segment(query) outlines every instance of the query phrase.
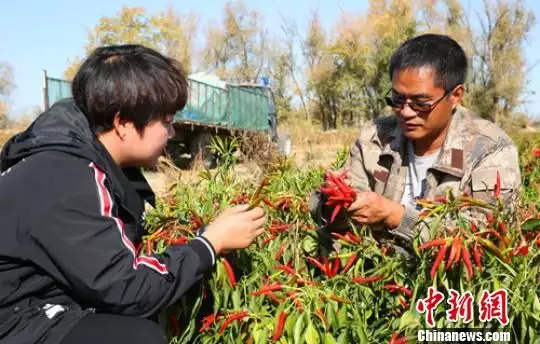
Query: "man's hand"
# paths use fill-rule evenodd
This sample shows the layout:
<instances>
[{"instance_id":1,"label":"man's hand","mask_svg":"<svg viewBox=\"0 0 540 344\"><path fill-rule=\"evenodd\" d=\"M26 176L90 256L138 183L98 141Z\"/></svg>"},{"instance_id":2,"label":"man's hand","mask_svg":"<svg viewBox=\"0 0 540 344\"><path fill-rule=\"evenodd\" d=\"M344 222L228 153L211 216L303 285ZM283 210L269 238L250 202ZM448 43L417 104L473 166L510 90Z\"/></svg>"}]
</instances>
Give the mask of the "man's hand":
<instances>
[{"instance_id":1,"label":"man's hand","mask_svg":"<svg viewBox=\"0 0 540 344\"><path fill-rule=\"evenodd\" d=\"M352 218L360 224L371 224L381 222L383 222L387 228L392 229L398 227L404 214L404 207L398 203L390 200L374 192L358 192L356 199L347 210Z\"/></svg>"}]
</instances>

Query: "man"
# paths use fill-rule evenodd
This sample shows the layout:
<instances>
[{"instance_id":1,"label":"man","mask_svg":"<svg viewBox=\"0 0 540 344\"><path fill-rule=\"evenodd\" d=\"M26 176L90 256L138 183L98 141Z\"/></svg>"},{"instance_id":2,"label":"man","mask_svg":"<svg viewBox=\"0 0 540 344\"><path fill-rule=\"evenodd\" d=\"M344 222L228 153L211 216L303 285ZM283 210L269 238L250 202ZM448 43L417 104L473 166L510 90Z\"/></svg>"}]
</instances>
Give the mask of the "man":
<instances>
[{"instance_id":1,"label":"man","mask_svg":"<svg viewBox=\"0 0 540 344\"><path fill-rule=\"evenodd\" d=\"M314 199L312 211L328 231L347 228L349 218L360 225L367 224L382 237L386 236L398 242L398 246L408 246L418 233L419 208L416 199L434 199L439 196L445 196L447 189L451 189L456 196L465 193L473 197L487 200L492 196L498 172L500 173L501 193L508 203L514 201L520 182L520 174L517 149L510 138L496 124L480 118L469 110L460 105L464 95L464 85L467 75L467 57L457 42L445 35L425 34L404 42L392 56L389 68L392 86L386 99L387 104L393 108L395 116L380 117L364 126L358 138L352 147L348 164L351 185L360 191L354 203L332 224L327 224L331 211L318 198ZM425 226L421 231L424 241L429 236Z\"/></svg>"},{"instance_id":2,"label":"man","mask_svg":"<svg viewBox=\"0 0 540 344\"><path fill-rule=\"evenodd\" d=\"M137 256L135 249L145 231L144 224L144 201L154 204L154 196L139 167L154 167L173 132L172 123L175 113L185 106L187 99L187 81L181 68L176 62L150 49L135 44L97 48L82 65L72 83L73 98L60 101L38 117L26 131L15 136L4 146L0 161L0 217L2 224L2 239L0 243L0 336L2 343L43 343L47 344L96 343L106 344L129 343L166 343L164 334L157 324L148 319L177 301L211 269L222 250L247 247L264 229L265 217L261 207L248 211L245 206L233 207L223 212L188 244L170 246L163 254Z\"/></svg>"}]
</instances>

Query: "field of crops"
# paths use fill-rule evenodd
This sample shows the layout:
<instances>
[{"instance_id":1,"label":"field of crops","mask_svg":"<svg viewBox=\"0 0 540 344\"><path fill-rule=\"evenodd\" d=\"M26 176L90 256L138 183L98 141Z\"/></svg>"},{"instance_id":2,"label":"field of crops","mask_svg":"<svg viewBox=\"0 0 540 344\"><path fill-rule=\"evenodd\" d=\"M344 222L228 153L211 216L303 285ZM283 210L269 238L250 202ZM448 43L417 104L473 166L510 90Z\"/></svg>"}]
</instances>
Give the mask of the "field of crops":
<instances>
[{"instance_id":1,"label":"field of crops","mask_svg":"<svg viewBox=\"0 0 540 344\"><path fill-rule=\"evenodd\" d=\"M514 137L520 148L523 186L518 214L511 214L497 196L497 187L493 203L485 203L463 195L449 195L445 198L423 203L425 219L429 219L433 242L428 245L416 241L408 259L398 253L391 244L377 242L367 228L353 226L349 232L322 237L308 211L307 196L322 185L327 170L340 170L347 156L347 150L340 151L330 166L298 166L291 160L277 160L247 181L232 173L236 158L223 149L218 170L200 172L198 183L176 182L170 195L160 198L157 210L148 215L150 232L140 249L140 254L159 253L168 245L182 244L192 239L196 229L230 204L260 201L269 216L266 233L247 249L223 254L201 287L197 285L173 307L162 313L160 319L172 343L409 343L416 342L419 329L472 327L494 331L510 331L513 343L540 343L540 221L540 140L530 135ZM470 205L488 209L491 214L482 224L472 225L460 215ZM441 219L450 216L456 220L457 225L449 227Z\"/></svg>"}]
</instances>

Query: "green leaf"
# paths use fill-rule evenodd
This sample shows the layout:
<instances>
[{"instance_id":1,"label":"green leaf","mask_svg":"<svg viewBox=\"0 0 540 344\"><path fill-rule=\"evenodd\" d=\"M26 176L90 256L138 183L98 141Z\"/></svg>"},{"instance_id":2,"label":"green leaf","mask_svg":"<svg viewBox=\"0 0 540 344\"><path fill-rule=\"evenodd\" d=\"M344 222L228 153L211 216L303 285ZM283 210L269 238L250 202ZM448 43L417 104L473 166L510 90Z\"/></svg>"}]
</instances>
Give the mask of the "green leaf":
<instances>
[{"instance_id":1,"label":"green leaf","mask_svg":"<svg viewBox=\"0 0 540 344\"><path fill-rule=\"evenodd\" d=\"M309 344L319 344L320 342L320 337L318 332L316 328L314 327L312 322L310 321L306 331L306 343Z\"/></svg>"},{"instance_id":2,"label":"green leaf","mask_svg":"<svg viewBox=\"0 0 540 344\"><path fill-rule=\"evenodd\" d=\"M268 340L268 331L266 327L260 327L253 333L254 337L254 340L255 344L266 343Z\"/></svg>"},{"instance_id":3,"label":"green leaf","mask_svg":"<svg viewBox=\"0 0 540 344\"><path fill-rule=\"evenodd\" d=\"M347 330L346 330L342 332L338 338L337 344L344 344L349 343L348 334Z\"/></svg>"},{"instance_id":4,"label":"green leaf","mask_svg":"<svg viewBox=\"0 0 540 344\"><path fill-rule=\"evenodd\" d=\"M241 290L238 288L237 288L233 291L232 296L233 309L234 308L236 310L240 309L242 305L241 296Z\"/></svg>"},{"instance_id":5,"label":"green leaf","mask_svg":"<svg viewBox=\"0 0 540 344\"><path fill-rule=\"evenodd\" d=\"M342 306L340 310L339 311L337 318L338 322L338 326L339 328L344 327L346 327L348 324L347 308Z\"/></svg>"},{"instance_id":6,"label":"green leaf","mask_svg":"<svg viewBox=\"0 0 540 344\"><path fill-rule=\"evenodd\" d=\"M521 229L524 231L534 231L538 229L540 229L540 218L531 218L527 220L521 225Z\"/></svg>"},{"instance_id":7,"label":"green leaf","mask_svg":"<svg viewBox=\"0 0 540 344\"><path fill-rule=\"evenodd\" d=\"M417 327L421 325L419 320L418 318L414 316L413 312L409 310L408 310L401 316L400 320L399 329L400 331L407 327Z\"/></svg>"},{"instance_id":8,"label":"green leaf","mask_svg":"<svg viewBox=\"0 0 540 344\"><path fill-rule=\"evenodd\" d=\"M333 302L329 303L325 314L327 318L330 328L335 331L338 327L339 329L338 321L336 313L337 308L337 304Z\"/></svg>"},{"instance_id":9,"label":"green leaf","mask_svg":"<svg viewBox=\"0 0 540 344\"><path fill-rule=\"evenodd\" d=\"M302 339L304 334L303 331L305 327L304 318L306 317L306 313L302 313L298 318L295 325L294 332L294 344L298 344L302 343Z\"/></svg>"},{"instance_id":10,"label":"green leaf","mask_svg":"<svg viewBox=\"0 0 540 344\"><path fill-rule=\"evenodd\" d=\"M534 289L530 291L535 294L533 299L533 303L532 308L534 314L540 314L540 302L539 298Z\"/></svg>"},{"instance_id":11,"label":"green leaf","mask_svg":"<svg viewBox=\"0 0 540 344\"><path fill-rule=\"evenodd\" d=\"M294 331L296 323L298 319L298 315L296 313L292 313L287 317L285 325L285 331L287 334L287 335L292 337L294 335Z\"/></svg>"},{"instance_id":12,"label":"green leaf","mask_svg":"<svg viewBox=\"0 0 540 344\"><path fill-rule=\"evenodd\" d=\"M337 343L332 334L327 332L324 336L324 344L337 344Z\"/></svg>"}]
</instances>

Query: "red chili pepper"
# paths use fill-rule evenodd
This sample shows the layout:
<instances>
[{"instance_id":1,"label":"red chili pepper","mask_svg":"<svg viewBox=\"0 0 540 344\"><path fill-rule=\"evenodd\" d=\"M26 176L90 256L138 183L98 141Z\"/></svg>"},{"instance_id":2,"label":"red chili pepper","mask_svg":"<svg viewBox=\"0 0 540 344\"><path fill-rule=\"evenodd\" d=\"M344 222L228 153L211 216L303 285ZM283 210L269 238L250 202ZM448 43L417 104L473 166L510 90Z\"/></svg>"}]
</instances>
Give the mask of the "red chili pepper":
<instances>
[{"instance_id":1,"label":"red chili pepper","mask_svg":"<svg viewBox=\"0 0 540 344\"><path fill-rule=\"evenodd\" d=\"M191 218L191 222L194 224L195 228L199 228L203 225L203 221L201 217L197 214L195 210L191 209L188 211L190 211L192 215Z\"/></svg>"},{"instance_id":2,"label":"red chili pepper","mask_svg":"<svg viewBox=\"0 0 540 344\"><path fill-rule=\"evenodd\" d=\"M277 268L292 275L296 275L297 274L296 270L289 266L280 264L276 266L278 267Z\"/></svg>"},{"instance_id":3,"label":"red chili pepper","mask_svg":"<svg viewBox=\"0 0 540 344\"><path fill-rule=\"evenodd\" d=\"M355 252L354 254L350 256L346 263L345 267L343 268L342 272L345 273L353 266L357 259L357 255Z\"/></svg>"},{"instance_id":4,"label":"red chili pepper","mask_svg":"<svg viewBox=\"0 0 540 344\"><path fill-rule=\"evenodd\" d=\"M264 203L272 208L274 208L275 210L276 206L267 198L269 197L264 196L266 197L262 197L264 198L262 199Z\"/></svg>"},{"instance_id":5,"label":"red chili pepper","mask_svg":"<svg viewBox=\"0 0 540 344\"><path fill-rule=\"evenodd\" d=\"M263 295L267 296L270 299L276 303L280 303L280 302L277 296L273 293L269 291L265 291L264 293L263 291Z\"/></svg>"},{"instance_id":6,"label":"red chili pepper","mask_svg":"<svg viewBox=\"0 0 540 344\"><path fill-rule=\"evenodd\" d=\"M147 256L151 256L153 251L153 247L152 240L148 239L150 240L147 240L146 245L146 254Z\"/></svg>"},{"instance_id":7,"label":"red chili pepper","mask_svg":"<svg viewBox=\"0 0 540 344\"><path fill-rule=\"evenodd\" d=\"M173 336L175 336L175 337L180 335L180 329L179 329L177 317L175 315L171 315L171 322L173 330Z\"/></svg>"},{"instance_id":8,"label":"red chili pepper","mask_svg":"<svg viewBox=\"0 0 540 344\"><path fill-rule=\"evenodd\" d=\"M361 238L355 235L350 232L347 232L347 237L349 237L349 239L353 242L357 244L360 244L361 242Z\"/></svg>"},{"instance_id":9,"label":"red chili pepper","mask_svg":"<svg viewBox=\"0 0 540 344\"><path fill-rule=\"evenodd\" d=\"M298 292L292 291L287 291L287 293L291 299L292 299L295 304L297 308L300 312L303 312L303 308L301 303L296 294Z\"/></svg>"},{"instance_id":10,"label":"red chili pepper","mask_svg":"<svg viewBox=\"0 0 540 344\"><path fill-rule=\"evenodd\" d=\"M372 276L368 277L359 276L352 278L352 282L357 283L369 283L377 281L383 279L383 276Z\"/></svg>"},{"instance_id":11,"label":"red chili pepper","mask_svg":"<svg viewBox=\"0 0 540 344\"><path fill-rule=\"evenodd\" d=\"M437 246L441 246L446 244L446 239L441 239L437 240L434 240L427 242L423 244L419 247L419 250L423 250L430 247Z\"/></svg>"},{"instance_id":12,"label":"red chili pepper","mask_svg":"<svg viewBox=\"0 0 540 344\"><path fill-rule=\"evenodd\" d=\"M230 314L225 320L218 331L220 334L224 332L228 325L234 321L237 320L241 319L247 316L250 313L247 311L241 311L241 312Z\"/></svg>"},{"instance_id":13,"label":"red chili pepper","mask_svg":"<svg viewBox=\"0 0 540 344\"><path fill-rule=\"evenodd\" d=\"M178 245L179 244L186 244L188 242L188 238L184 236L183 237L177 238L172 240L171 243L172 244Z\"/></svg>"},{"instance_id":14,"label":"red chili pepper","mask_svg":"<svg viewBox=\"0 0 540 344\"><path fill-rule=\"evenodd\" d=\"M513 250L511 254L512 256L521 255L527 255L529 251L529 246L525 240L525 239L522 238L517 247Z\"/></svg>"},{"instance_id":15,"label":"red chili pepper","mask_svg":"<svg viewBox=\"0 0 540 344\"><path fill-rule=\"evenodd\" d=\"M406 287L394 284L390 284L383 286L383 289L386 289L390 291L391 292L399 291L402 292L409 297L413 296L412 295L412 291Z\"/></svg>"},{"instance_id":16,"label":"red chili pepper","mask_svg":"<svg viewBox=\"0 0 540 344\"><path fill-rule=\"evenodd\" d=\"M320 262L312 257L307 256L306 259L316 266L323 272L326 274L327 271L324 265Z\"/></svg>"},{"instance_id":17,"label":"red chili pepper","mask_svg":"<svg viewBox=\"0 0 540 344\"><path fill-rule=\"evenodd\" d=\"M352 303L352 301L344 298L342 298L332 294L330 297L330 299L340 303Z\"/></svg>"},{"instance_id":18,"label":"red chili pepper","mask_svg":"<svg viewBox=\"0 0 540 344\"><path fill-rule=\"evenodd\" d=\"M260 289L256 291L249 293L254 296L255 296L263 294L267 292L277 291L281 291L283 289L283 285L279 284L275 284L273 285L267 286Z\"/></svg>"},{"instance_id":19,"label":"red chili pepper","mask_svg":"<svg viewBox=\"0 0 540 344\"><path fill-rule=\"evenodd\" d=\"M284 232L285 230L290 228L292 226L289 224L284 224L280 225L272 225L269 229L270 232L274 234L274 233L279 232Z\"/></svg>"},{"instance_id":20,"label":"red chili pepper","mask_svg":"<svg viewBox=\"0 0 540 344\"><path fill-rule=\"evenodd\" d=\"M213 313L207 316L202 319L202 323L203 323L199 331L201 333L203 332L214 323L222 317L217 315Z\"/></svg>"},{"instance_id":21,"label":"red chili pepper","mask_svg":"<svg viewBox=\"0 0 540 344\"><path fill-rule=\"evenodd\" d=\"M309 280L308 280L301 278L297 278L296 281L299 284L305 284L313 286L320 286L320 284L316 282Z\"/></svg>"},{"instance_id":22,"label":"red chili pepper","mask_svg":"<svg viewBox=\"0 0 540 344\"><path fill-rule=\"evenodd\" d=\"M494 195L495 197L499 197L500 196L501 188L501 184L500 175L499 171L497 171L496 182L494 190Z\"/></svg>"},{"instance_id":23,"label":"red chili pepper","mask_svg":"<svg viewBox=\"0 0 540 344\"><path fill-rule=\"evenodd\" d=\"M279 316L278 319L278 321L275 332L274 333L272 339L275 341L279 340L282 334L285 322L287 317L287 313L284 311L282 311Z\"/></svg>"},{"instance_id":24,"label":"red chili pepper","mask_svg":"<svg viewBox=\"0 0 540 344\"><path fill-rule=\"evenodd\" d=\"M284 250L284 243L281 243L279 248L274 258L275 260L279 260L282 255L282 254Z\"/></svg>"},{"instance_id":25,"label":"red chili pepper","mask_svg":"<svg viewBox=\"0 0 540 344\"><path fill-rule=\"evenodd\" d=\"M314 313L321 319L324 324L326 330L328 330L329 325L328 322L328 321L324 314L320 308L317 308Z\"/></svg>"},{"instance_id":26,"label":"red chili pepper","mask_svg":"<svg viewBox=\"0 0 540 344\"><path fill-rule=\"evenodd\" d=\"M453 239L450 252L445 269L448 270L454 261L455 258L457 254L458 250L460 250L460 242L459 235L458 235Z\"/></svg>"},{"instance_id":27,"label":"red chili pepper","mask_svg":"<svg viewBox=\"0 0 540 344\"><path fill-rule=\"evenodd\" d=\"M248 201L250 197L249 195L243 195L245 196L240 196L230 201L230 204L237 204Z\"/></svg>"},{"instance_id":28,"label":"red chili pepper","mask_svg":"<svg viewBox=\"0 0 540 344\"><path fill-rule=\"evenodd\" d=\"M441 247L435 261L433 265L430 273L432 281L434 278L438 268L444 257L447 249L447 246L445 245L443 246L441 246Z\"/></svg>"},{"instance_id":29,"label":"red chili pepper","mask_svg":"<svg viewBox=\"0 0 540 344\"><path fill-rule=\"evenodd\" d=\"M446 197L444 196L440 196L435 198L435 202L444 203L448 202L447 201Z\"/></svg>"},{"instance_id":30,"label":"red chili pepper","mask_svg":"<svg viewBox=\"0 0 540 344\"><path fill-rule=\"evenodd\" d=\"M342 201L351 202L355 200L351 198L353 197L341 195L337 195L335 196L330 196L328 199L328 201Z\"/></svg>"},{"instance_id":31,"label":"red chili pepper","mask_svg":"<svg viewBox=\"0 0 540 344\"><path fill-rule=\"evenodd\" d=\"M340 259L336 258L333 263L332 266L331 272L331 276L329 277L335 277L337 274L339 270L340 264Z\"/></svg>"},{"instance_id":32,"label":"red chili pepper","mask_svg":"<svg viewBox=\"0 0 540 344\"><path fill-rule=\"evenodd\" d=\"M399 301L401 304L405 309L409 308L409 304L408 303L403 297L399 297Z\"/></svg>"},{"instance_id":33,"label":"red chili pepper","mask_svg":"<svg viewBox=\"0 0 540 344\"><path fill-rule=\"evenodd\" d=\"M333 211L331 216L330 223L333 223L335 219L339 213L339 212L341 209L341 205L337 204L339 205L336 205Z\"/></svg>"},{"instance_id":34,"label":"red chili pepper","mask_svg":"<svg viewBox=\"0 0 540 344\"><path fill-rule=\"evenodd\" d=\"M474 233L477 233L477 229L476 225L472 222L470 222L471 231Z\"/></svg>"},{"instance_id":35,"label":"red chili pepper","mask_svg":"<svg viewBox=\"0 0 540 344\"><path fill-rule=\"evenodd\" d=\"M499 223L499 228L503 234L506 234L507 232L507 228L505 223L501 220L499 220L498 225Z\"/></svg>"},{"instance_id":36,"label":"red chili pepper","mask_svg":"<svg viewBox=\"0 0 540 344\"><path fill-rule=\"evenodd\" d=\"M350 242L349 238L346 236L342 234L335 232L331 232L331 235L336 237L337 238L346 242Z\"/></svg>"},{"instance_id":37,"label":"red chili pepper","mask_svg":"<svg viewBox=\"0 0 540 344\"><path fill-rule=\"evenodd\" d=\"M235 275L231 266L228 261L224 258L223 261L224 266L225 266L230 283L232 287L235 287L236 285L236 280Z\"/></svg>"},{"instance_id":38,"label":"red chili pepper","mask_svg":"<svg viewBox=\"0 0 540 344\"><path fill-rule=\"evenodd\" d=\"M273 234L273 235L265 239L261 242L261 247L265 246L266 245L271 241L276 239L278 236L277 234Z\"/></svg>"},{"instance_id":39,"label":"red chili pepper","mask_svg":"<svg viewBox=\"0 0 540 344\"><path fill-rule=\"evenodd\" d=\"M486 233L487 232L494 235L496 237L500 240L502 240L502 236L498 232L491 228L487 228L489 229L486 229Z\"/></svg>"}]
</instances>

